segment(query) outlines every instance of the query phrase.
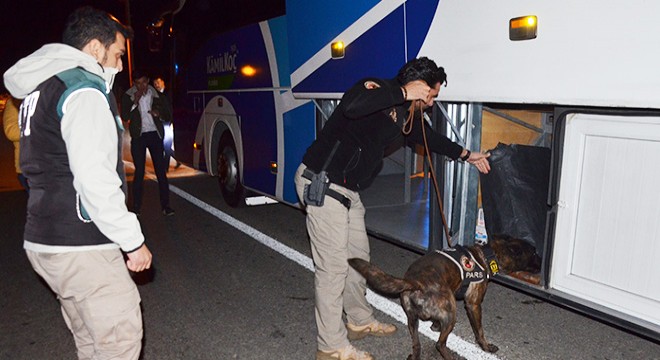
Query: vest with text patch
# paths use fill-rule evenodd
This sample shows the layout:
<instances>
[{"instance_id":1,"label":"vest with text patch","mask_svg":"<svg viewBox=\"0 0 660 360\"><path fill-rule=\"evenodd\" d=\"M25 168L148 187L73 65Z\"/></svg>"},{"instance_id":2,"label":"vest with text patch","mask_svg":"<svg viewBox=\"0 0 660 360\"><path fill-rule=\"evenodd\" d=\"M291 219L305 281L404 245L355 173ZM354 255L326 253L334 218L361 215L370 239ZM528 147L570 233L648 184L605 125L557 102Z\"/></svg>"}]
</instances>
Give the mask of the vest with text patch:
<instances>
[{"instance_id":1,"label":"vest with text patch","mask_svg":"<svg viewBox=\"0 0 660 360\"><path fill-rule=\"evenodd\" d=\"M436 251L449 259L458 267L461 277L462 282L460 288L455 293L455 297L458 299L463 299L468 288L471 283L480 283L489 278L489 274L476 260L472 254L464 247L460 245L455 245L454 247Z\"/></svg>"},{"instance_id":2,"label":"vest with text patch","mask_svg":"<svg viewBox=\"0 0 660 360\"><path fill-rule=\"evenodd\" d=\"M33 243L51 246L85 246L111 243L110 239L103 235L89 217L73 184L73 176L69 165L67 148L62 136L61 127L64 105L70 95L78 91L92 90L101 92L105 97L117 123L117 133L107 136L118 136L118 150L117 173L122 179L122 189L125 181L121 150L121 135L123 131L118 115L116 102L111 92L106 92L106 85L103 79L78 67L58 74L41 83L22 103L19 118L21 126L20 151L20 165L24 175L30 180L30 190L27 207L27 216L23 239Z\"/></svg>"}]
</instances>

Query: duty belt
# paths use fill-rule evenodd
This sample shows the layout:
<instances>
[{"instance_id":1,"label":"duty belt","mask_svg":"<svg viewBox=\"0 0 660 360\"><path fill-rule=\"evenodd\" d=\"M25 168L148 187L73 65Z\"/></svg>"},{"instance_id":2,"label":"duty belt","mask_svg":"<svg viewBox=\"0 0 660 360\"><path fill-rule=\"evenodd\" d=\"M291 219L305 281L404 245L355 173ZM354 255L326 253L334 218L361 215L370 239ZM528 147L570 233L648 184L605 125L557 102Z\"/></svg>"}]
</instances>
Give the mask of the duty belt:
<instances>
[{"instance_id":1,"label":"duty belt","mask_svg":"<svg viewBox=\"0 0 660 360\"><path fill-rule=\"evenodd\" d=\"M338 192L330 188L329 187L326 191L326 195L337 200L338 201L348 209L350 210L351 204L351 200L345 196ZM311 181L314 174L311 170L307 169L306 168L303 172L302 177Z\"/></svg>"}]
</instances>

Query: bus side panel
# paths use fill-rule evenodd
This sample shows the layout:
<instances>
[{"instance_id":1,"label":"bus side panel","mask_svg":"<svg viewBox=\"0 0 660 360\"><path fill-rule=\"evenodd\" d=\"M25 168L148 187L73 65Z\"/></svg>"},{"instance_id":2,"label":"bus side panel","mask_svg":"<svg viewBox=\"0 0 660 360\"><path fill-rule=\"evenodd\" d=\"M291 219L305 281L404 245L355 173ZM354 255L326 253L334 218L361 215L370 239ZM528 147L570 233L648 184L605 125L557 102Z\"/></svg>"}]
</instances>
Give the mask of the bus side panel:
<instances>
[{"instance_id":1,"label":"bus side panel","mask_svg":"<svg viewBox=\"0 0 660 360\"><path fill-rule=\"evenodd\" d=\"M660 2L643 0L617 1L583 0L529 1L511 0L485 1L442 1L420 54L432 58L447 69L449 85L438 97L442 100L457 101L554 104L584 106L643 108L660 108L660 82L656 75L660 57L660 49L658 45ZM527 15L537 15L538 23L536 38L522 41L510 41L508 28L511 19Z\"/></svg>"},{"instance_id":2,"label":"bus side panel","mask_svg":"<svg viewBox=\"0 0 660 360\"><path fill-rule=\"evenodd\" d=\"M290 48L289 52L291 69L294 70L301 66L310 58L379 2L379 0L361 0L309 1L287 0L286 4L288 28L288 33Z\"/></svg>"},{"instance_id":3,"label":"bus side panel","mask_svg":"<svg viewBox=\"0 0 660 360\"><path fill-rule=\"evenodd\" d=\"M284 114L283 119L285 152L283 201L293 204L299 202L296 192L294 182L294 176L297 169L307 148L312 143L315 138L316 130L314 118L315 114L315 109L314 104L310 102Z\"/></svg>"},{"instance_id":4,"label":"bus side panel","mask_svg":"<svg viewBox=\"0 0 660 360\"><path fill-rule=\"evenodd\" d=\"M214 96L210 91L222 92L235 107L237 114L245 123L247 134L240 135L249 142L245 147L243 170L248 174L246 186L274 195L275 180L269 181L267 177L261 177L263 181L250 182L260 178L260 174L252 175L254 167L261 163L254 155L253 147L261 149L266 157L274 157L276 144L274 140L269 141L274 144L266 152L269 142L258 141L265 137L275 139L277 134L271 129L275 127L274 109L272 92L268 91L255 95L253 89L271 89L274 85L267 51L259 24L252 24L242 28L216 36L205 43L197 52L191 61L188 73L185 77L187 93L177 104L180 108L176 109L175 140L177 159L198 169L205 170L211 168L203 152L198 151L199 163L196 163L196 156L193 146L202 116L202 111L205 107L204 98L208 99ZM270 20L276 29L282 29L287 26L284 17ZM210 130L205 128L204 141L211 141L211 134L205 133ZM251 73L241 71L246 65L255 70ZM261 171L268 172L268 162ZM278 38L284 37L277 30ZM238 92L246 89L249 92Z\"/></svg>"},{"instance_id":5,"label":"bus side panel","mask_svg":"<svg viewBox=\"0 0 660 360\"><path fill-rule=\"evenodd\" d=\"M189 166L193 167L194 153L193 143L196 135L199 122L202 116L202 94L183 96L179 101L181 102L178 106L174 108L174 136L175 158L180 162ZM206 166L205 162L201 162L197 167L199 170L206 171ZM199 102L196 107L194 105L195 101Z\"/></svg>"},{"instance_id":6,"label":"bus side panel","mask_svg":"<svg viewBox=\"0 0 660 360\"><path fill-rule=\"evenodd\" d=\"M361 78L370 76L386 78L395 78L400 67L408 60L416 57L423 43L437 7L438 1L423 1L411 0L397 6L395 2L379 3L371 8L359 8L365 13L354 23L346 22L346 17L354 17L356 13L340 14L335 19L331 11L301 15L296 12L287 14L289 24L292 71L292 83L295 93L305 98L307 94L341 94ZM311 21L307 18L316 16L313 21L321 24L330 21L344 24L345 28L335 33L323 31L327 36L321 41L313 35L311 41L317 40L313 49L295 33L300 21ZM331 59L329 45L331 40L340 40L345 42L345 56L340 59ZM308 58L302 62L299 57L304 53ZM324 7L323 3L315 6ZM304 20L299 17L307 16Z\"/></svg>"},{"instance_id":7,"label":"bus side panel","mask_svg":"<svg viewBox=\"0 0 660 360\"><path fill-rule=\"evenodd\" d=\"M345 57L341 59L328 61L303 81L294 87L294 92L303 93L342 93L352 86L359 79L370 76L377 77L392 78L405 61L403 9L399 8L381 21L369 31L362 35L352 43L346 47Z\"/></svg>"},{"instance_id":8,"label":"bus side panel","mask_svg":"<svg viewBox=\"0 0 660 360\"><path fill-rule=\"evenodd\" d=\"M243 145L243 183L247 188L268 194L275 194L276 182L276 175L270 172L270 161L277 161L277 133L275 107L272 91L257 92L227 93L225 95L233 105L239 118Z\"/></svg>"},{"instance_id":9,"label":"bus side panel","mask_svg":"<svg viewBox=\"0 0 660 360\"><path fill-rule=\"evenodd\" d=\"M216 37L207 42L200 50L190 65L197 74L190 74L188 90L218 90L235 89L266 88L273 87L272 78L268 61L268 57L259 25L255 24ZM252 74L245 74L240 71L249 64L256 71Z\"/></svg>"}]
</instances>

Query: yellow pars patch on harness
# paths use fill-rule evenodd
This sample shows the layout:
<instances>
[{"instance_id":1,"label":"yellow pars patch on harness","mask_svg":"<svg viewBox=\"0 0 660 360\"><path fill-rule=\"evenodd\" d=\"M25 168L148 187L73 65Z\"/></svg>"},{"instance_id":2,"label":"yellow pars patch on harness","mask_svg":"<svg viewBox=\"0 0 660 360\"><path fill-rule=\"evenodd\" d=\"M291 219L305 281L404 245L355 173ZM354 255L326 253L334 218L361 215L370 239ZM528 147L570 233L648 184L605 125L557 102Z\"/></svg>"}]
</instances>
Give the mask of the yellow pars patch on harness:
<instances>
[{"instance_id":1,"label":"yellow pars patch on harness","mask_svg":"<svg viewBox=\"0 0 660 360\"><path fill-rule=\"evenodd\" d=\"M373 89L380 88L380 85L377 83L373 81L366 81L364 84L365 88L368 89Z\"/></svg>"}]
</instances>

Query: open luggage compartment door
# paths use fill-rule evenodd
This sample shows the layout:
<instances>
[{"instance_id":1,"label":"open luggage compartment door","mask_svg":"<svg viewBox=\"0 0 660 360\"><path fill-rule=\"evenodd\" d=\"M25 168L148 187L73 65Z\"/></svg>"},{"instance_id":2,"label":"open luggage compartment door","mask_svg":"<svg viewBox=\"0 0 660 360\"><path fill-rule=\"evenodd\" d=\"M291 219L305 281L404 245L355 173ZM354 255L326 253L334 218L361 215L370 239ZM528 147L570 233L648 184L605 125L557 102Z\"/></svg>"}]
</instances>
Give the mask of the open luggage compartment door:
<instances>
[{"instance_id":1,"label":"open luggage compartment door","mask_svg":"<svg viewBox=\"0 0 660 360\"><path fill-rule=\"evenodd\" d=\"M660 289L655 262L660 256L660 192L658 188L660 173L660 116L630 116L582 113L574 113L566 116L563 148L561 156L556 222L549 287L580 303L591 302L594 307L610 314L624 314L623 318L656 332L660 331Z\"/></svg>"}]
</instances>

